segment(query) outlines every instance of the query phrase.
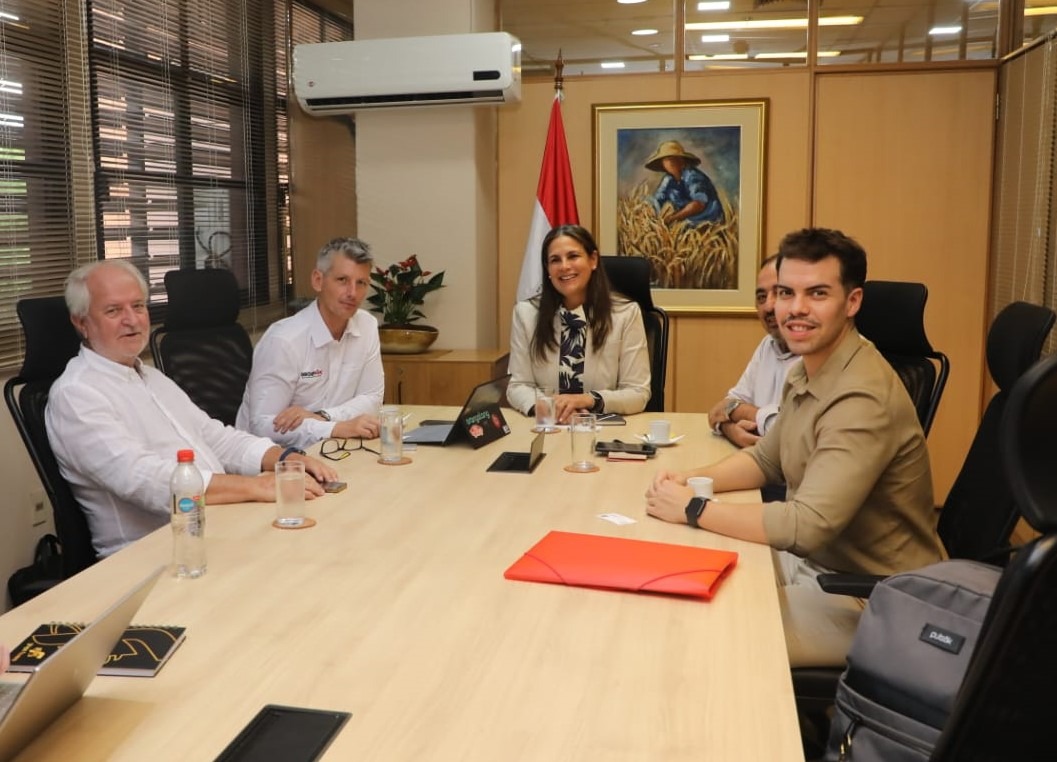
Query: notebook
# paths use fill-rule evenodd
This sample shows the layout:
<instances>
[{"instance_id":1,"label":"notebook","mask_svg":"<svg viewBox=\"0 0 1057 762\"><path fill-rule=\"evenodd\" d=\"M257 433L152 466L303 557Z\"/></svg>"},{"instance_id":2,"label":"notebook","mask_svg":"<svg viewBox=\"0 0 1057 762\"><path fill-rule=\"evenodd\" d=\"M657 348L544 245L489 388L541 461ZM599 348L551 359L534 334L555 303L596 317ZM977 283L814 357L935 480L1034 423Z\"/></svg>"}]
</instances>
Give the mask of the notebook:
<instances>
[{"instance_id":1,"label":"notebook","mask_svg":"<svg viewBox=\"0 0 1057 762\"><path fill-rule=\"evenodd\" d=\"M138 582L115 603L68 643L36 668L25 683L0 683L0 708L5 704L5 694L13 693L8 706L0 709L0 761L12 758L35 738L53 721L80 698L145 599L165 567L160 566Z\"/></svg>"},{"instance_id":2,"label":"notebook","mask_svg":"<svg viewBox=\"0 0 1057 762\"><path fill-rule=\"evenodd\" d=\"M538 432L530 445L530 452L513 452L507 451L500 454L486 470L490 471L517 472L531 473L544 456L543 447L545 432Z\"/></svg>"},{"instance_id":3,"label":"notebook","mask_svg":"<svg viewBox=\"0 0 1057 762\"><path fill-rule=\"evenodd\" d=\"M475 449L508 434L510 430L499 405L505 394L506 388L511 376L508 374L478 385L471 392L455 420L451 421L427 421L404 435L403 441L407 443L444 446L460 441L469 441Z\"/></svg>"}]
</instances>

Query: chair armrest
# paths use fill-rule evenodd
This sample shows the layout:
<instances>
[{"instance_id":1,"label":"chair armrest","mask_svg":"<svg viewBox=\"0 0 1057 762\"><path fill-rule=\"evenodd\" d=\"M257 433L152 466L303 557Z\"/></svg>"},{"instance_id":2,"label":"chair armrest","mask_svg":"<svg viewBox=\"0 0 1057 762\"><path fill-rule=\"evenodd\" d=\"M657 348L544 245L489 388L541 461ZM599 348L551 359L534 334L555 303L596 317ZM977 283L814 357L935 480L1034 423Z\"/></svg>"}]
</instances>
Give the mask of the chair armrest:
<instances>
[{"instance_id":1,"label":"chair armrest","mask_svg":"<svg viewBox=\"0 0 1057 762\"><path fill-rule=\"evenodd\" d=\"M818 574L817 580L823 591L829 593L864 598L868 598L874 586L886 577L882 575L865 575L841 573Z\"/></svg>"}]
</instances>

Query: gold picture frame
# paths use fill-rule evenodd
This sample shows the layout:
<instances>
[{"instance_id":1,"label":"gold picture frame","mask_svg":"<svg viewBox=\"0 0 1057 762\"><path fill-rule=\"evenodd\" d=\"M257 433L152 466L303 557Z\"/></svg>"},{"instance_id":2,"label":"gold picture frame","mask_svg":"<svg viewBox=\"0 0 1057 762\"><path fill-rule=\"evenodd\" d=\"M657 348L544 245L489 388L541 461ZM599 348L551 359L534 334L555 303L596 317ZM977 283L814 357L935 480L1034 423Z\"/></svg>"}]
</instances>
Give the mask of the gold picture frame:
<instances>
[{"instance_id":1,"label":"gold picture frame","mask_svg":"<svg viewBox=\"0 0 1057 762\"><path fill-rule=\"evenodd\" d=\"M594 230L601 253L645 257L651 262L651 294L657 305L671 312L707 314L753 312L755 280L763 246L764 176L768 99L684 102L599 104L593 105Z\"/></svg>"}]
</instances>

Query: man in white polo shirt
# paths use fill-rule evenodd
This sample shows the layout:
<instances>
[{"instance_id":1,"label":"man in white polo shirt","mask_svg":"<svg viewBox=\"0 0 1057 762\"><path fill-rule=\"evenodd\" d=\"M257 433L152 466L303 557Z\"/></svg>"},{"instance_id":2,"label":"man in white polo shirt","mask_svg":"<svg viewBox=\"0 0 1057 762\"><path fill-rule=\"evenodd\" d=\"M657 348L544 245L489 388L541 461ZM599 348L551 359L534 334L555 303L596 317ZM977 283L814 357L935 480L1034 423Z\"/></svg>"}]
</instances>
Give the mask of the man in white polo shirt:
<instances>
[{"instance_id":1,"label":"man in white polo shirt","mask_svg":"<svg viewBox=\"0 0 1057 762\"><path fill-rule=\"evenodd\" d=\"M367 295L373 261L368 245L356 238L337 238L322 246L311 281L318 298L295 315L272 324L255 348L253 366L235 424L239 428L283 444L304 448L325 438L376 438L380 431L376 413L382 401L385 386L376 318L360 308Z\"/></svg>"}]
</instances>

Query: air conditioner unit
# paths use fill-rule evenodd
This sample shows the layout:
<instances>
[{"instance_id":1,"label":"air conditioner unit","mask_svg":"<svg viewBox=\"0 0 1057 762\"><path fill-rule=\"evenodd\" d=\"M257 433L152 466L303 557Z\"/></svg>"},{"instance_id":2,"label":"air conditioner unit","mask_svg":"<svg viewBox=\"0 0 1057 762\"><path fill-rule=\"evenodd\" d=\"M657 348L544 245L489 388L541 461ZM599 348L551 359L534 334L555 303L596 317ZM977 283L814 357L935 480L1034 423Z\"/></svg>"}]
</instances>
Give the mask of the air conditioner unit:
<instances>
[{"instance_id":1,"label":"air conditioner unit","mask_svg":"<svg viewBox=\"0 0 1057 762\"><path fill-rule=\"evenodd\" d=\"M359 110L461 104L499 104L520 101L520 42L507 33L478 33L470 34L359 40L295 45L293 71L294 91L301 107L311 115L339 114Z\"/></svg>"}]
</instances>

